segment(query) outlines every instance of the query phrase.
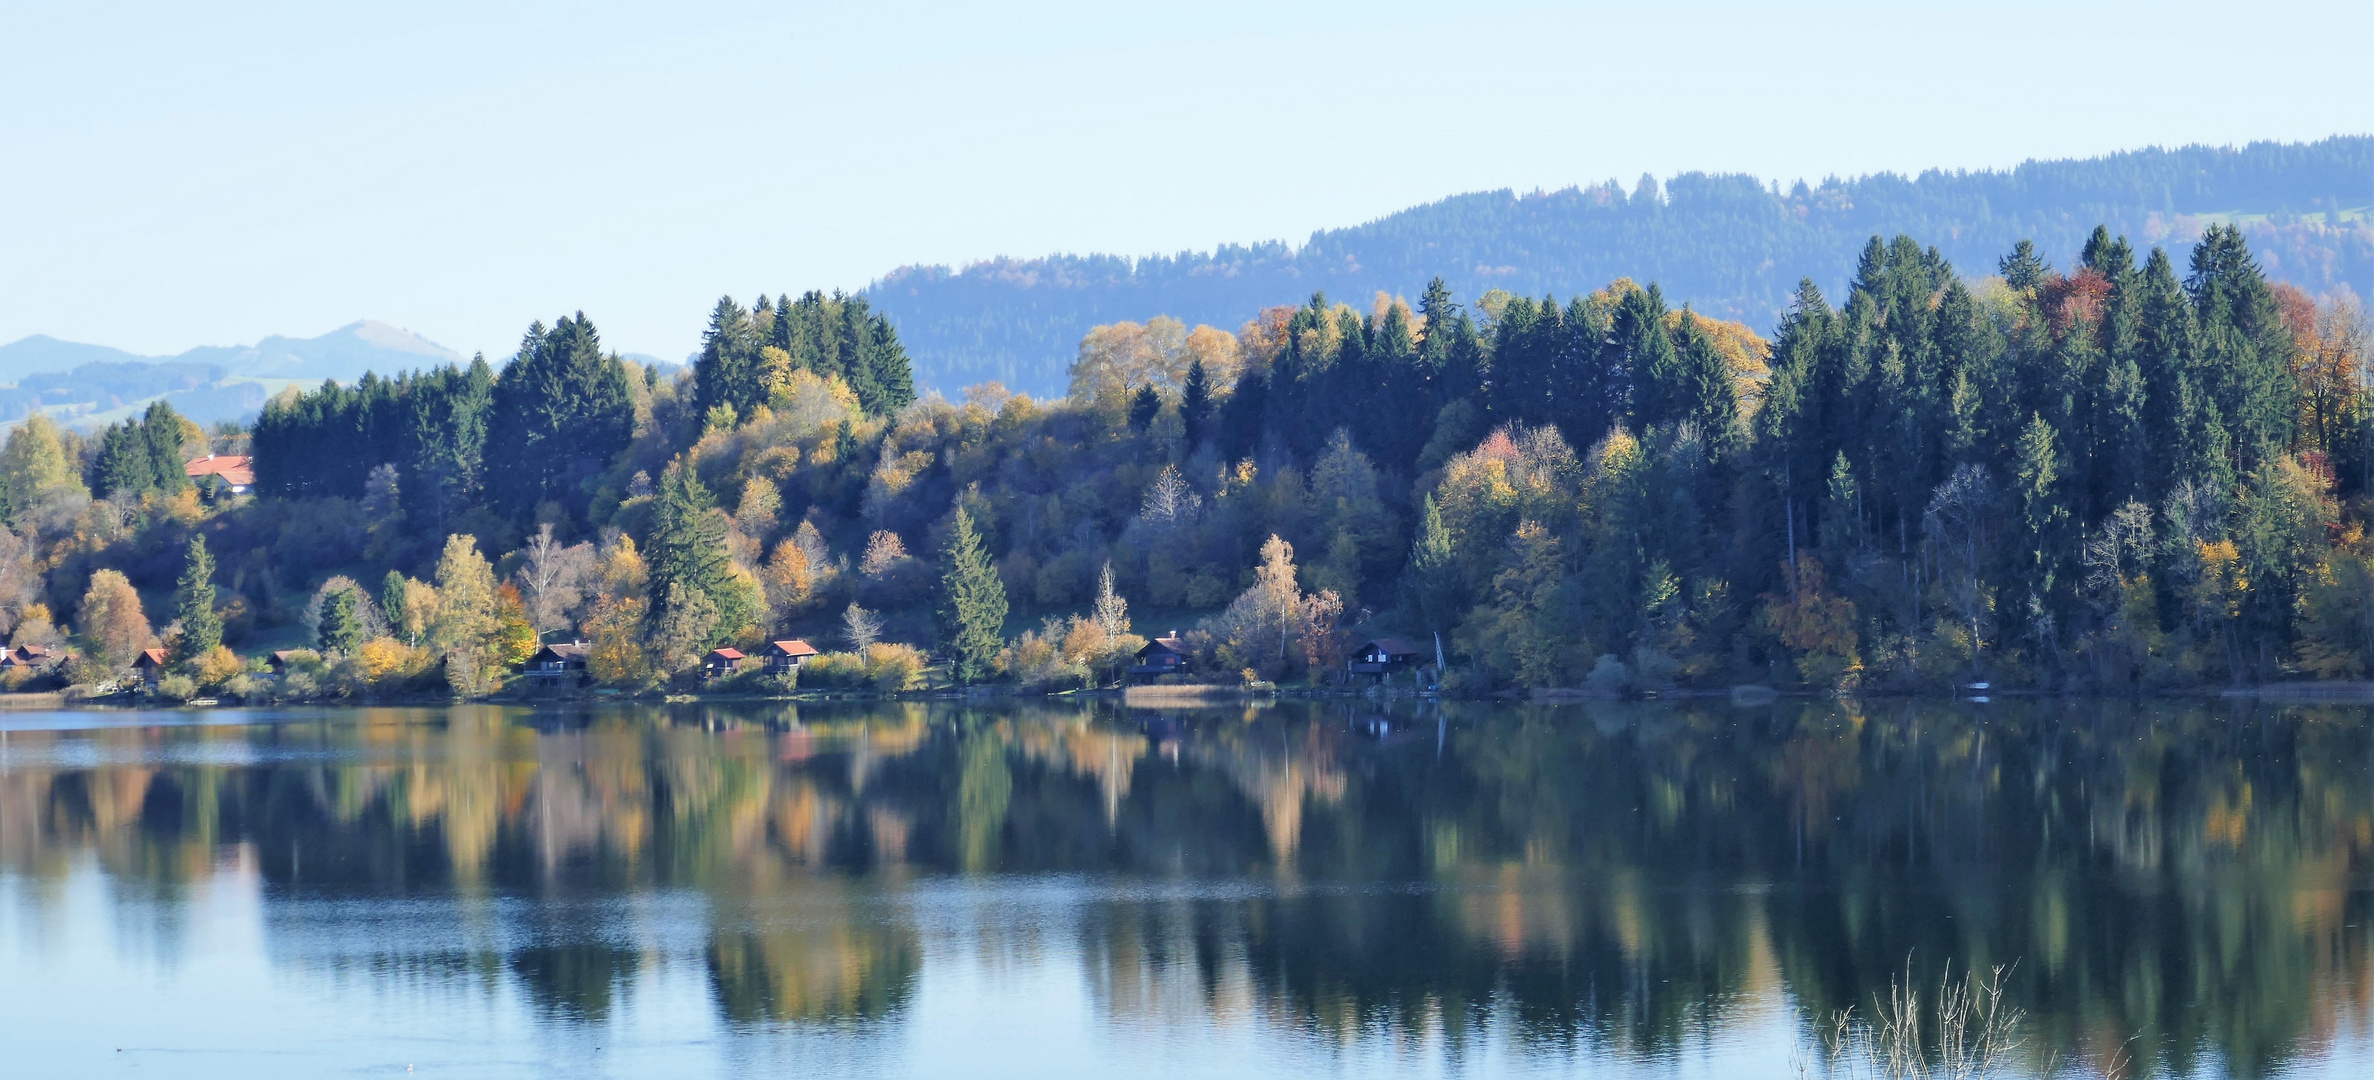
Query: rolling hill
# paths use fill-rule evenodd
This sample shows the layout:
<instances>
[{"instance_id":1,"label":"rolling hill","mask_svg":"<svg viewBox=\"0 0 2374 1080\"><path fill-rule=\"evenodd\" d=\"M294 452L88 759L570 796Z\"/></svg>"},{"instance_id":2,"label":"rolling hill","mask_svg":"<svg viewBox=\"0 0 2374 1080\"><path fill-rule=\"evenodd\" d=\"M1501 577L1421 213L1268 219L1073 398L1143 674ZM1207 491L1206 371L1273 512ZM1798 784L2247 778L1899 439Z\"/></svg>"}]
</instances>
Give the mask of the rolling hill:
<instances>
[{"instance_id":1,"label":"rolling hill","mask_svg":"<svg viewBox=\"0 0 2374 1080\"><path fill-rule=\"evenodd\" d=\"M1267 305L1298 302L1317 290L1360 303L1380 289L1413 297L1437 274L1464 300L1494 288L1529 294L1586 292L1620 276L1659 281L1673 301L1760 327L1771 325L1801 278L1810 277L1835 297L1868 238L1905 233L1937 247L1966 274L1984 274L2018 239L2033 239L2054 262L2068 263L2094 225L2100 222L2144 245L2187 246L2208 223L2238 222L2270 275L2322 294L2346 285L2363 297L2374 290L2374 136L2347 136L2307 143L2141 150L2082 160L2032 161L2008 170L1883 174L1787 186L1749 176L1696 173L1521 194L1505 190L1458 195L1357 226L1316 232L1300 245L1267 241L1164 256L1066 255L991 260L965 267L903 266L869 286L864 295L892 318L913 358L918 385L948 391L992 378L1034 395L1060 394L1081 334L1095 324L1164 314L1233 329Z\"/></svg>"},{"instance_id":2,"label":"rolling hill","mask_svg":"<svg viewBox=\"0 0 2374 1080\"><path fill-rule=\"evenodd\" d=\"M11 384L0 388L0 423L19 421L38 408L77 424L104 424L161 397L199 423L244 419L257 411L272 392L291 383L359 379L367 370L388 373L465 360L453 351L387 324L366 319L313 338L269 337L253 345L199 347L168 357L142 356L105 346L77 343L38 334L0 347L0 378Z\"/></svg>"}]
</instances>

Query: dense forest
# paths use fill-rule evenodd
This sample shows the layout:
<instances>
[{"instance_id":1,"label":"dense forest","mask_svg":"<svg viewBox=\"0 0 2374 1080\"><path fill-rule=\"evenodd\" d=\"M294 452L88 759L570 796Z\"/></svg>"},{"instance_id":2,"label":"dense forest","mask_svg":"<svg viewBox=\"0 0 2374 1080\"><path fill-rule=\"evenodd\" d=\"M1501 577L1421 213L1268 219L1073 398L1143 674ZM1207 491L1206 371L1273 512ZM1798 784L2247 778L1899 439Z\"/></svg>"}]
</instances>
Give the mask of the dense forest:
<instances>
[{"instance_id":1,"label":"dense forest","mask_svg":"<svg viewBox=\"0 0 2374 1080\"><path fill-rule=\"evenodd\" d=\"M88 440L35 418L0 446L0 617L15 643L73 648L65 679L104 686L153 645L168 649L179 691L299 696L432 686L487 693L545 640L589 641L591 678L624 687L695 681L705 650L803 635L832 650L800 673L803 685L906 689L937 679L1044 689L1113 682L1159 618L1205 679L1338 681L1349 649L1376 633L1442 642L1450 688L1588 687L1614 693L1758 683L1830 691L1928 691L1967 681L2112 692L2365 673L2374 656L2374 545L2364 533L2374 449L2365 319L2348 295L2322 300L2268 279L2238 228L2219 225L2174 257L2096 227L2071 266L2053 267L2025 240L1973 272L1908 237L1868 240L1837 303L1807 280L1767 338L1624 278L1578 296L1455 295L1443 279L1357 307L1325 297L1261 309L1235 332L1163 318L1095 326L1078 344L1066 396L1046 403L993 384L919 400L896 329L857 296L720 300L694 367L667 379L607 351L584 314L529 328L515 357L283 393L248 430L201 431L163 405ZM188 482L178 461L251 445L256 493ZM287 679L260 679L260 652L302 646Z\"/></svg>"},{"instance_id":2,"label":"dense forest","mask_svg":"<svg viewBox=\"0 0 2374 1080\"><path fill-rule=\"evenodd\" d=\"M1061 392L1070 347L1091 326L1165 311L1188 322L1229 326L1256 307L1317 290L1353 297L1408 289L1434 275L1470 297L1497 288L1530 295L1584 291L1620 276L1657 280L1707 313L1764 327L1785 314L1805 276L1837 296L1865 237L1910 234L1934 245L1959 266L1985 266L2022 238L2057 260L2072 260L2097 222L2142 244L2190 245L2211 224L2240 224L2269 276L2321 295L2347 283L2360 297L2374 293L2374 139L2357 135L2312 143L2154 149L2081 160L2030 162L2006 171L1928 171L1914 177L1887 174L1786 185L1743 175L1686 174L1529 194L1500 191L1460 195L1355 227L1315 232L1304 244L1264 243L1134 259L1107 255L992 260L961 268L913 266L889 274L866 292L899 325L925 385L947 389L991 378L1040 396Z\"/></svg>"}]
</instances>

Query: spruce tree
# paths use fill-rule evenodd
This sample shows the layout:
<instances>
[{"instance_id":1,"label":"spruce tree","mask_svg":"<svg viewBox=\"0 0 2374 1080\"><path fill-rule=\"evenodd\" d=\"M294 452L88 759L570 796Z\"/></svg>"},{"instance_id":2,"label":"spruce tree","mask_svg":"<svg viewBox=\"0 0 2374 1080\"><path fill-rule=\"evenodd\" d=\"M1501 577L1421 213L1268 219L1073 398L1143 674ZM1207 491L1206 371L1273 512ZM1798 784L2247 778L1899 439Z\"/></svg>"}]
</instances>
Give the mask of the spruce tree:
<instances>
[{"instance_id":1,"label":"spruce tree","mask_svg":"<svg viewBox=\"0 0 2374 1080\"><path fill-rule=\"evenodd\" d=\"M206 656L222 644L223 623L214 603L213 562L203 534L192 537L188 545L184 571L179 580L176 593L177 614L182 628L176 659L186 664Z\"/></svg>"},{"instance_id":2,"label":"spruce tree","mask_svg":"<svg viewBox=\"0 0 2374 1080\"><path fill-rule=\"evenodd\" d=\"M593 495L585 483L607 467L633 436L634 404L622 360L601 351L598 333L581 312L574 319L563 318L549 330L533 326L520 351L494 382L486 452L488 494L498 509L515 522L533 521L540 503L554 500L572 517L582 515Z\"/></svg>"},{"instance_id":3,"label":"spruce tree","mask_svg":"<svg viewBox=\"0 0 2374 1080\"><path fill-rule=\"evenodd\" d=\"M1191 451L1200 444L1206 433L1213 414L1213 404L1208 373L1201 358L1191 361L1183 386L1180 410L1186 446Z\"/></svg>"},{"instance_id":4,"label":"spruce tree","mask_svg":"<svg viewBox=\"0 0 2374 1080\"><path fill-rule=\"evenodd\" d=\"M987 677L992 661L1003 646L1002 629L1009 607L1003 584L982 545L969 514L960 507L956 510L943 553L936 618L939 640L951 657L952 673L959 683L975 683Z\"/></svg>"},{"instance_id":5,"label":"spruce tree","mask_svg":"<svg viewBox=\"0 0 2374 1080\"><path fill-rule=\"evenodd\" d=\"M167 495L177 494L189 486L183 454L183 440L186 433L184 420L168 402L160 400L149 405L140 424L140 431L152 472L152 487Z\"/></svg>"},{"instance_id":6,"label":"spruce tree","mask_svg":"<svg viewBox=\"0 0 2374 1080\"><path fill-rule=\"evenodd\" d=\"M650 594L656 602L652 616L655 626L700 628L699 639L661 642L662 649L681 649L695 654L712 646L719 631L729 632L737 628L718 625L720 593L728 586L732 571L726 544L729 525L708 491L686 463L679 461L665 471L655 504L648 555L650 570ZM674 606L688 600L698 605L706 618L673 619Z\"/></svg>"},{"instance_id":7,"label":"spruce tree","mask_svg":"<svg viewBox=\"0 0 2374 1080\"><path fill-rule=\"evenodd\" d=\"M325 600L317 633L317 642L324 651L352 656L363 643L364 627L360 604L362 599L357 589L342 589L330 594Z\"/></svg>"},{"instance_id":8,"label":"spruce tree","mask_svg":"<svg viewBox=\"0 0 2374 1080\"><path fill-rule=\"evenodd\" d=\"M1132 429L1142 432L1148 429L1160 411L1161 401L1153 386L1149 384L1140 387L1131 398L1128 415L1128 423Z\"/></svg>"}]
</instances>

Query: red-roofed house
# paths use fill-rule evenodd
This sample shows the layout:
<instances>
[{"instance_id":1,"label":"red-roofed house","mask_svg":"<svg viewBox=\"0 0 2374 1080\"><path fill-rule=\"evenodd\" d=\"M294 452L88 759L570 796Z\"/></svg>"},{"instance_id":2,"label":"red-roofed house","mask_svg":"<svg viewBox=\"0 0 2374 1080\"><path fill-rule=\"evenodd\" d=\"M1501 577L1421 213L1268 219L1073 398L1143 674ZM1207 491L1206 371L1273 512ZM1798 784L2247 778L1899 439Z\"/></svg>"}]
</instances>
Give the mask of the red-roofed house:
<instances>
[{"instance_id":1,"label":"red-roofed house","mask_svg":"<svg viewBox=\"0 0 2374 1080\"><path fill-rule=\"evenodd\" d=\"M159 647L142 651L135 660L133 666L145 688L153 691L157 688L168 659L167 651Z\"/></svg>"},{"instance_id":2,"label":"red-roofed house","mask_svg":"<svg viewBox=\"0 0 2374 1080\"><path fill-rule=\"evenodd\" d=\"M714 677L732 674L737 671L741 662L746 659L746 655L736 649L727 647L713 650L704 656L702 663L704 677Z\"/></svg>"},{"instance_id":3,"label":"red-roofed house","mask_svg":"<svg viewBox=\"0 0 2374 1080\"><path fill-rule=\"evenodd\" d=\"M200 481L209 476L219 477L233 494L246 494L255 482L251 455L216 455L210 454L204 457L185 463L185 473L192 481Z\"/></svg>"},{"instance_id":4,"label":"red-roofed house","mask_svg":"<svg viewBox=\"0 0 2374 1080\"><path fill-rule=\"evenodd\" d=\"M762 652L766 671L771 674L786 674L794 671L809 658L818 655L818 651L802 639L772 641Z\"/></svg>"}]
</instances>

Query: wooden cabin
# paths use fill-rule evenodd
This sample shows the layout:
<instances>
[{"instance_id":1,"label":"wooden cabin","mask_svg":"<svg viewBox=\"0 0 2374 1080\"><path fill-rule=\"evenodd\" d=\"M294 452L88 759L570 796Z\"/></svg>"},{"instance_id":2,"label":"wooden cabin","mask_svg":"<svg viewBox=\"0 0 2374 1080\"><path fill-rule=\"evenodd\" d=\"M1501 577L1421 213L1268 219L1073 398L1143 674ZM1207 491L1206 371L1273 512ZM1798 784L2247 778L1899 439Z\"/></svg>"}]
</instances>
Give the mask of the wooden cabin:
<instances>
[{"instance_id":1,"label":"wooden cabin","mask_svg":"<svg viewBox=\"0 0 2374 1080\"><path fill-rule=\"evenodd\" d=\"M1347 662L1346 668L1350 673L1383 677L1418 665L1425 651L1418 643L1395 636L1368 641L1355 650Z\"/></svg>"},{"instance_id":2,"label":"wooden cabin","mask_svg":"<svg viewBox=\"0 0 2374 1080\"><path fill-rule=\"evenodd\" d=\"M1135 662L1129 670L1130 675L1148 678L1187 673L1191 668L1186 643L1174 631L1168 635L1152 639L1136 653Z\"/></svg>"},{"instance_id":3,"label":"wooden cabin","mask_svg":"<svg viewBox=\"0 0 2374 1080\"><path fill-rule=\"evenodd\" d=\"M741 664L747 657L737 649L728 647L712 650L703 657L702 664L704 678L714 678L732 674L738 671Z\"/></svg>"},{"instance_id":4,"label":"wooden cabin","mask_svg":"<svg viewBox=\"0 0 2374 1080\"><path fill-rule=\"evenodd\" d=\"M544 645L523 664L522 672L533 679L557 681L584 677L587 671L591 646L582 642L548 644Z\"/></svg>"},{"instance_id":5,"label":"wooden cabin","mask_svg":"<svg viewBox=\"0 0 2374 1080\"><path fill-rule=\"evenodd\" d=\"M268 659L271 674L276 678L283 677L287 674L289 666L296 658L298 650L279 650L271 653Z\"/></svg>"},{"instance_id":6,"label":"wooden cabin","mask_svg":"<svg viewBox=\"0 0 2374 1080\"><path fill-rule=\"evenodd\" d=\"M168 661L167 651L161 648L142 650L136 658L133 665L143 688L154 691L158 686Z\"/></svg>"},{"instance_id":7,"label":"wooden cabin","mask_svg":"<svg viewBox=\"0 0 2374 1080\"><path fill-rule=\"evenodd\" d=\"M50 670L60 662L62 655L59 651L35 645L23 644L0 649L0 670L21 669L37 672Z\"/></svg>"},{"instance_id":8,"label":"wooden cabin","mask_svg":"<svg viewBox=\"0 0 2374 1080\"><path fill-rule=\"evenodd\" d=\"M819 654L817 650L802 639L771 641L762 652L765 671L770 674L788 674L797 670L808 659Z\"/></svg>"}]
</instances>

